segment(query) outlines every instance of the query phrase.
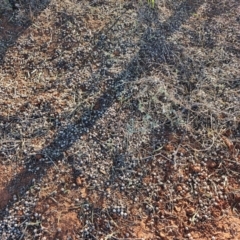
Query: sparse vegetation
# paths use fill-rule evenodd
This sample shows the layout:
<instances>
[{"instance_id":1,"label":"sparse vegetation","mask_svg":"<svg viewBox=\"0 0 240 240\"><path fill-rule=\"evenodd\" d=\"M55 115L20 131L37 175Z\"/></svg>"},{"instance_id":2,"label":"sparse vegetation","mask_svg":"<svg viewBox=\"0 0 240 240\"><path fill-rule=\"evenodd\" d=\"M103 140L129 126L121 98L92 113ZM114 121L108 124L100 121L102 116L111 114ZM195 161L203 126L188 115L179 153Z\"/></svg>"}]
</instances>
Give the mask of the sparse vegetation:
<instances>
[{"instance_id":1,"label":"sparse vegetation","mask_svg":"<svg viewBox=\"0 0 240 240\"><path fill-rule=\"evenodd\" d=\"M135 1L82 1L38 1L18 1L16 8L0 14L0 195L0 239L117 239L122 238L169 239L240 239L239 222L240 198L238 191L240 180L239 176L240 124L239 15L240 6L237 0L205 1L164 0L139 2Z\"/></svg>"}]
</instances>

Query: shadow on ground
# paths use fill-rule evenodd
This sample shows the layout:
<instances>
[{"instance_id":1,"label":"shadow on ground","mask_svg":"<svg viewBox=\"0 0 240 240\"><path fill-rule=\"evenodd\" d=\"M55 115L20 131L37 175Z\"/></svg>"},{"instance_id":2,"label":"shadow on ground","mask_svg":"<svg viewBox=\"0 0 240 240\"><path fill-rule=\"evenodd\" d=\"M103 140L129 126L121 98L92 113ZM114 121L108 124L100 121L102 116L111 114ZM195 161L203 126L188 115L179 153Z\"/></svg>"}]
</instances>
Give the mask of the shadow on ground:
<instances>
[{"instance_id":1,"label":"shadow on ground","mask_svg":"<svg viewBox=\"0 0 240 240\"><path fill-rule=\"evenodd\" d=\"M30 172L22 172L16 176L9 182L6 189L17 195L21 195L26 192L34 177L38 183L41 179L47 170L55 161L63 159L65 150L66 151L84 134L93 127L97 120L102 117L107 110L113 105L117 98L117 94L121 93L124 89L122 82L134 81L142 76L142 74L147 75L150 70L161 62L165 62L171 65L175 64L173 60L174 56L168 53L174 53L174 51L179 51L177 47L171 44L166 39L179 29L184 22L186 22L191 15L196 12L201 5L201 1L193 1L187 0L180 4L178 9L176 9L174 14L164 23L159 22L159 18L158 13L153 10L147 9L151 15L155 15L154 20L146 19L148 26L147 32L142 36L140 50L127 65L125 69L114 77L113 84L96 102L100 102L101 106L97 113L91 109L86 109L81 118L75 122L59 130L56 136L50 144L39 152L39 155L43 156L46 160L45 162L39 162L35 156L28 157L25 161L34 169L39 168L37 174L33 174ZM2 30L2 41L7 47L1 49L1 57L5 54L7 48L14 44L19 36L31 23L28 15L26 15L23 26L20 26L15 22L10 22L8 28L12 26L12 34L4 33L4 27ZM25 186L19 189L19 183L24 179L28 179L27 184L25 180ZM150 58L153 63L154 61L154 66L150 66L148 63ZM157 30L153 30L152 25L155 24ZM41 9L47 6L46 2ZM4 15L4 19L8 18Z\"/></svg>"},{"instance_id":2,"label":"shadow on ground","mask_svg":"<svg viewBox=\"0 0 240 240\"><path fill-rule=\"evenodd\" d=\"M148 26L146 33L142 36L141 41L140 50L126 66L126 68L120 73L113 77L113 85L107 89L103 95L97 99L96 103L100 103L100 109L97 111L90 109L86 109L81 118L65 127L59 129L57 134L51 143L46 147L38 152L38 156L42 156L46 161L40 161L34 156L29 157L24 161L34 169L39 168L36 174L26 171L19 174L11 180L5 190L8 190L15 194L20 195L24 194L28 189L34 177L38 183L44 175L49 167L53 165L55 161L60 160L64 158L64 154L76 141L80 141L80 137L88 132L95 124L117 100L117 95L125 90L122 82L130 82L149 74L151 69L164 62L178 69L182 66L174 66L174 53L181 51L178 46L168 42L167 38L174 34L198 9L203 2L197 0L193 1L187 0L182 2L171 17L166 22L160 23L158 13L153 10L147 9L151 15L150 19L145 18L145 22ZM12 28L12 34L4 32L4 26L1 30L2 42L5 43L3 48L0 49L2 57L10 46L15 43L20 34L31 24L29 17L25 18L23 26L19 26L16 22L10 23L8 28ZM190 92L195 88L193 83L190 87L187 82L182 84L186 84ZM18 183L23 181L23 179L27 180L24 187L20 188ZM183 77L184 73L180 71L179 80ZM6 21L7 16L4 16L3 21ZM46 2L41 9L47 6ZM148 64L148 62L152 62L154 64ZM151 18L153 14L155 18ZM212 40L210 44L214 44ZM36 14L40 12L37 10Z\"/></svg>"},{"instance_id":3,"label":"shadow on ground","mask_svg":"<svg viewBox=\"0 0 240 240\"><path fill-rule=\"evenodd\" d=\"M34 18L42 12L49 4L51 0L43 0L45 1L35 0L30 1L24 0L17 1L15 0L12 1L8 0L1 0L7 4L5 6L1 3L3 7L1 7L0 12L0 63L2 64L4 61L4 57L8 49L15 44L17 40L32 23Z\"/></svg>"}]
</instances>

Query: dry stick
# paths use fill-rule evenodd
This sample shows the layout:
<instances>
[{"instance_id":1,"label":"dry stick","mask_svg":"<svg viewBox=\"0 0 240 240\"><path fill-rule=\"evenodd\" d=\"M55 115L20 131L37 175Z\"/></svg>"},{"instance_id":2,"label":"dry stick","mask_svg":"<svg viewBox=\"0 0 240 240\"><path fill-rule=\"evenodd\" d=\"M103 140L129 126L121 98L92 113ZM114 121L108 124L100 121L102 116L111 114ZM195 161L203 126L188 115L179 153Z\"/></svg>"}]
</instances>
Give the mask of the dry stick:
<instances>
[{"instance_id":1,"label":"dry stick","mask_svg":"<svg viewBox=\"0 0 240 240\"><path fill-rule=\"evenodd\" d=\"M106 31L101 34L105 33L103 34L107 35L117 23L124 13L125 14L127 12L127 8L115 21L110 27L108 27ZM66 117L71 117L73 114L83 102L82 102L78 104L77 105L71 113L67 115L69 116ZM90 51L87 55L85 59L88 60L92 57L91 56L92 52ZM99 46L98 45L99 42L95 44L92 49L94 50L95 49ZM88 62L85 61L83 65L84 68ZM100 34L101 33L97 34L100 35ZM86 99L85 101L87 101Z\"/></svg>"},{"instance_id":2,"label":"dry stick","mask_svg":"<svg viewBox=\"0 0 240 240\"><path fill-rule=\"evenodd\" d=\"M54 161L49 155L45 154L50 161L52 163L54 163L52 164L56 167L54 168L59 171L59 169L57 165L56 165Z\"/></svg>"},{"instance_id":3,"label":"dry stick","mask_svg":"<svg viewBox=\"0 0 240 240\"><path fill-rule=\"evenodd\" d=\"M210 147L209 145L209 147L202 150L199 150L190 146L191 145L184 145L184 147L188 147L197 152L204 152L210 150L213 146L215 142L215 140L214 135L212 139L213 141L211 145Z\"/></svg>"},{"instance_id":4,"label":"dry stick","mask_svg":"<svg viewBox=\"0 0 240 240\"><path fill-rule=\"evenodd\" d=\"M128 9L126 9L115 21L110 27L109 26L105 32L104 31L100 34L102 35L103 34L107 35L117 23L122 16L122 15L126 13ZM86 57L87 60L90 59L92 52L89 52L87 56ZM99 42L94 45L96 46L93 46L93 50L97 48L99 43ZM99 38L100 33L96 35L98 35ZM84 67L86 63L87 62L85 62ZM102 39L101 41L103 41Z\"/></svg>"},{"instance_id":5,"label":"dry stick","mask_svg":"<svg viewBox=\"0 0 240 240\"><path fill-rule=\"evenodd\" d=\"M179 143L177 148L174 152L173 154L174 168L176 168L176 162L177 154L179 150L180 146L182 143L183 139L186 134L186 131L184 131L184 133L181 137L180 143Z\"/></svg>"},{"instance_id":6,"label":"dry stick","mask_svg":"<svg viewBox=\"0 0 240 240\"><path fill-rule=\"evenodd\" d=\"M25 228L26 229L24 229L22 234L19 240L23 239L24 236L26 232L26 230L28 226L27 224Z\"/></svg>"},{"instance_id":7,"label":"dry stick","mask_svg":"<svg viewBox=\"0 0 240 240\"><path fill-rule=\"evenodd\" d=\"M173 161L169 158L160 153L156 153L158 154L155 154L151 156L146 157L139 160L147 160L145 159L151 158L156 156L160 156L169 161L171 162Z\"/></svg>"}]
</instances>

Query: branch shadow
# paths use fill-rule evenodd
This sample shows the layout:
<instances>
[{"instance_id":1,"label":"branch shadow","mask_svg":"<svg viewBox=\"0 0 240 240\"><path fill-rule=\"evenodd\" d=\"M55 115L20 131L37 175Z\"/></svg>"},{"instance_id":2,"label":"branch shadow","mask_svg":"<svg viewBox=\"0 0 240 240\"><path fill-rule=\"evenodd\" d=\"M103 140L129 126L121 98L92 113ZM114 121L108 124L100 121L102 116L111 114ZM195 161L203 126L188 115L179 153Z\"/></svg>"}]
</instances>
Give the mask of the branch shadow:
<instances>
[{"instance_id":1,"label":"branch shadow","mask_svg":"<svg viewBox=\"0 0 240 240\"><path fill-rule=\"evenodd\" d=\"M19 37L34 23L34 19L45 9L47 8L51 1L52 0L42 0L44 1L36 0L30 0L32 1L22 0L18 1L14 0L13 1L9 0L2 0L0 8L0 65L4 65L5 60L5 56L8 50L15 45ZM3 136L6 131L9 131L11 126L14 130L18 123L22 122L22 119L16 113L15 115L6 117L6 116L0 114L0 123L3 127L7 123L8 128L4 129L0 127L0 131ZM16 136L16 134L13 134L13 142L19 139L19 136ZM26 106L22 106L23 108L27 108L27 104ZM37 117L31 116L36 119ZM31 124L30 123L25 124Z\"/></svg>"},{"instance_id":2,"label":"branch shadow","mask_svg":"<svg viewBox=\"0 0 240 240\"><path fill-rule=\"evenodd\" d=\"M0 64L4 64L4 57L8 49L15 44L17 40L27 28L32 25L33 19L39 15L49 4L51 0L43 0L45 1L33 0L29 1L25 0L18 1L6 1L7 6L2 8L0 14Z\"/></svg>"}]
</instances>

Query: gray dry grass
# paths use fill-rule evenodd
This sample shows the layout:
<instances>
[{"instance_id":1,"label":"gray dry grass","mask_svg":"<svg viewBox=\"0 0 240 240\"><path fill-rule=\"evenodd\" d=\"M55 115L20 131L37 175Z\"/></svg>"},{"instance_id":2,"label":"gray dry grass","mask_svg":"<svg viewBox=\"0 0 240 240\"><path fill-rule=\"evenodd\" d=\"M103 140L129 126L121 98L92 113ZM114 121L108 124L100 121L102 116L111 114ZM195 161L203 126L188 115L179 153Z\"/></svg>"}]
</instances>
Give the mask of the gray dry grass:
<instances>
[{"instance_id":1,"label":"gray dry grass","mask_svg":"<svg viewBox=\"0 0 240 240\"><path fill-rule=\"evenodd\" d=\"M154 9L139 1L94 0L90 1L64 0L63 1L12 1L12 8L0 14L0 134L0 239L107 239L130 238L157 239L240 239L240 223L239 219L240 203L239 187L240 183L240 67L240 3L236 0L203 1L197 0L157 0Z\"/></svg>"}]
</instances>

